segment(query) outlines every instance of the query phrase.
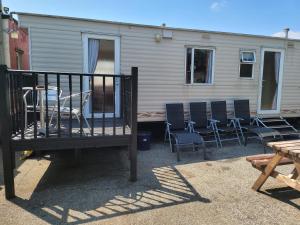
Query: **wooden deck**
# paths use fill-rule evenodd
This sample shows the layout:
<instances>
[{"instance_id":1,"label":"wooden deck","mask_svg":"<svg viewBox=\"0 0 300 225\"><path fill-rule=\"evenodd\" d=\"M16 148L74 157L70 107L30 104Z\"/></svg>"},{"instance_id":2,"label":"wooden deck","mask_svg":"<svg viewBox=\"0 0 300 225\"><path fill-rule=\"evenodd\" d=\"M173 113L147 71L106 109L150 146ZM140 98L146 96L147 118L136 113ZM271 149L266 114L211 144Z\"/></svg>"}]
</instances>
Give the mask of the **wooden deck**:
<instances>
[{"instance_id":1,"label":"wooden deck","mask_svg":"<svg viewBox=\"0 0 300 225\"><path fill-rule=\"evenodd\" d=\"M80 134L80 127L77 120L73 120L72 123L71 130L70 128L68 119L61 119L60 136L61 138L74 137L81 137L104 136L110 136L117 135L115 136L126 135L131 135L131 130L129 126L125 124L125 122L121 119L116 119L115 125L114 127L112 119L106 119L103 126L103 119L95 119L94 124L94 130L92 135L91 129L86 126L82 127L82 134ZM48 138L55 138L59 137L58 134L58 128L50 125L49 132L49 137L46 137L45 131L40 130L40 124L38 121L37 126L38 132L37 139ZM12 140L15 141L19 141L23 139L27 140L34 139L34 127L32 123L24 132L24 137L22 138L20 133L13 135Z\"/></svg>"},{"instance_id":2,"label":"wooden deck","mask_svg":"<svg viewBox=\"0 0 300 225\"><path fill-rule=\"evenodd\" d=\"M0 141L3 152L4 181L5 187L5 195L8 200L15 196L14 178L15 156L15 151L32 150L36 151L57 150L61 151L72 149L76 150L75 152L88 148L103 149L102 147L122 146L128 146L130 165L130 180L135 181L137 177L137 83L138 68L133 67L130 75L92 74L35 71L8 70L5 65L0 65ZM108 79L113 79L113 89L116 90L116 78L120 81L118 88L120 88L120 103L119 107L113 106L112 118L106 118L106 103L105 98L107 90L105 80ZM50 109L48 106L48 75L56 77L56 83L52 84L56 87L57 94L55 98L57 102L55 108L57 126L53 126L49 121ZM101 106L102 112L102 119L96 118L96 113L93 107L93 101L95 101L95 94L96 88L94 84L94 76L103 80L103 88L99 90L104 99ZM24 98L24 86L28 78L31 82L33 101L33 108L32 113L33 117L28 126L24 126L28 113ZM67 118L65 118L60 105L63 100L59 94L61 91L61 76L69 80L68 84L69 101L68 105L69 109ZM76 93L79 97L79 107L76 116L78 120L73 119L73 86L80 86L80 92ZM40 117L44 117L44 113L40 114L39 108L37 108L36 104L38 97L37 90L41 85L45 93L39 98L41 109L45 109L45 116L46 120L41 120L45 126L41 129ZM85 103L91 100L91 117L88 121L90 128L84 122ZM91 83L88 91L83 90L83 84L84 78L90 79ZM89 100L83 96L86 92L91 94ZM114 90L112 98L118 97ZM116 108L120 108L120 112L116 112ZM115 117L120 113L120 118ZM45 103L45 108L41 107ZM45 98L45 102L42 99Z\"/></svg>"}]
</instances>

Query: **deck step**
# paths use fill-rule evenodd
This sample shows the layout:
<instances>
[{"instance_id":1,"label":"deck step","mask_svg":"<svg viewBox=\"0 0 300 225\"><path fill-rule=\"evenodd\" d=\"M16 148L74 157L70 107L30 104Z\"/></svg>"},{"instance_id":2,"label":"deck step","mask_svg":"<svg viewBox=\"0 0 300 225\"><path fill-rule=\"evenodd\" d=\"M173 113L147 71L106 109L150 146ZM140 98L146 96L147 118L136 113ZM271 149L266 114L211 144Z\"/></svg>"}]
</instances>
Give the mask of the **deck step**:
<instances>
[{"instance_id":1,"label":"deck step","mask_svg":"<svg viewBox=\"0 0 300 225\"><path fill-rule=\"evenodd\" d=\"M268 128L277 129L289 128L293 128L293 126L289 125L276 125L272 126L268 126Z\"/></svg>"},{"instance_id":2,"label":"deck step","mask_svg":"<svg viewBox=\"0 0 300 225\"><path fill-rule=\"evenodd\" d=\"M296 136L300 136L300 133L295 131L282 131L279 133L283 136L294 136L292 135Z\"/></svg>"},{"instance_id":3,"label":"deck step","mask_svg":"<svg viewBox=\"0 0 300 225\"><path fill-rule=\"evenodd\" d=\"M285 120L284 119L276 118L268 118L270 119L267 118L265 119L261 119L261 122L266 123L267 123L271 122L269 123L274 122L285 122Z\"/></svg>"}]
</instances>

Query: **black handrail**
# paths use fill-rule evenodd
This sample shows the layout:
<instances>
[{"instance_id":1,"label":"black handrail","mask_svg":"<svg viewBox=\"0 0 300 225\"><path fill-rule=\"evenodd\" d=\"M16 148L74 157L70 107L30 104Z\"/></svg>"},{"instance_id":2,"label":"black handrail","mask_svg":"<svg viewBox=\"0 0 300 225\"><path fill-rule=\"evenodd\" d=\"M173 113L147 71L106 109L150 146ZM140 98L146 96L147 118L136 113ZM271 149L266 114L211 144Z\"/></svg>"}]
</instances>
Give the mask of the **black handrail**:
<instances>
[{"instance_id":1,"label":"black handrail","mask_svg":"<svg viewBox=\"0 0 300 225\"><path fill-rule=\"evenodd\" d=\"M11 137L16 140L58 137L66 137L66 132L68 137L87 136L108 135L122 135L131 134L132 126L132 95L137 94L132 91L134 74L128 75L95 74L81 73L73 73L46 71L35 71L3 69L3 73L7 76L8 82L0 85L8 85L10 104L9 112L11 116L11 120L10 125L12 129ZM32 99L27 105L23 102L24 88L31 93L27 97L31 95ZM27 119L27 124L24 123L25 113L28 118L32 115L32 119ZM95 79L102 80L102 84L97 86ZM53 96L50 98L56 91L56 101L53 101ZM123 132L117 132L118 125ZM41 102L41 98L45 99L42 107ZM98 103L97 113L95 107ZM40 122L43 116L43 123ZM91 103L87 105L87 100ZM109 113L110 119L106 114ZM76 120L79 120L76 126ZM113 104L111 107L108 103ZM32 132L30 136L30 128ZM88 105L91 108L87 109ZM61 90L63 93L61 97ZM118 107L115 106L120 103ZM63 131L68 130L68 132Z\"/></svg>"},{"instance_id":2,"label":"black handrail","mask_svg":"<svg viewBox=\"0 0 300 225\"><path fill-rule=\"evenodd\" d=\"M60 149L100 147L115 146L128 146L130 163L130 180L134 182L137 178L137 128L138 68L133 67L130 75L91 74L42 71L10 70L4 65L0 65L0 141L3 157L5 194L6 200L15 197L14 182L14 175L13 171L15 166L14 160L16 151L24 150L31 146L33 150L51 150ZM113 90L113 104L112 121L109 121L105 114L108 108L105 96L108 96L106 84L109 84L109 78L112 78ZM89 101L90 94L92 103L91 111L91 130L88 121L84 116L89 109L84 108L83 104ZM45 131L43 131L40 121L44 114L41 114L41 110L45 108L42 99L45 96L46 105L45 122ZM102 77L103 83L103 87L96 87L94 78ZM75 127L73 121L79 119L79 137L75 131ZM99 91L103 99L97 102L95 94L96 89ZM83 83L85 77L88 77L89 83L93 87L87 87ZM99 105L102 111L95 113L94 103ZM116 107L115 101L116 97L120 99L120 106ZM30 95L24 97L24 87ZM33 118L28 119L27 112L33 115ZM68 94L61 96L61 89ZM33 107L26 107L26 103L30 103ZM79 96L79 106L75 98ZM117 127L124 132L116 132ZM111 130L110 135L107 135L106 130ZM53 135L53 129L56 130L56 135ZM65 113L69 114L65 120ZM95 115L99 112L102 116ZM79 87L79 93L75 92ZM41 131L46 134L40 135ZM52 103L53 99L54 92L54 104ZM50 87L54 84L55 88ZM37 104L40 100L41 104ZM120 118L116 117L120 114ZM66 130L70 132L63 132ZM86 123L85 127L82 126Z\"/></svg>"}]
</instances>

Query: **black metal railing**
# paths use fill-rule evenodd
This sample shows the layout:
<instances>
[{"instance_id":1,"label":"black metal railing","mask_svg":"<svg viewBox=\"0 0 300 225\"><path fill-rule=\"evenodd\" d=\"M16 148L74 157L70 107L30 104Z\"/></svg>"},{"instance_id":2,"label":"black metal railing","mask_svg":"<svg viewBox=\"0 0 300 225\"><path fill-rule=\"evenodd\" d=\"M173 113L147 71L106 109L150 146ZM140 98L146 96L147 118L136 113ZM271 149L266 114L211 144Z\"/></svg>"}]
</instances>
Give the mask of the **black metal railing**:
<instances>
[{"instance_id":1,"label":"black metal railing","mask_svg":"<svg viewBox=\"0 0 300 225\"><path fill-rule=\"evenodd\" d=\"M10 124L11 137L17 140L58 137L82 137L110 135L124 135L132 133L133 121L132 117L136 117L136 110L131 109L136 104L131 101L136 98L137 92L137 68L132 68L133 74L129 75L94 74L80 73L52 72L13 70L2 68L0 76L5 76L5 82L0 84L0 88L6 86L8 98L9 107L8 111Z\"/></svg>"},{"instance_id":2,"label":"black metal railing","mask_svg":"<svg viewBox=\"0 0 300 225\"><path fill-rule=\"evenodd\" d=\"M133 67L130 75L115 75L72 73L10 70L4 65L0 65L0 142L2 151L4 183L5 187L5 198L9 199L15 197L14 182L15 152L30 149L38 151L93 148L115 146L127 146L129 151L130 169L130 180L134 182L137 178L137 104L138 68Z\"/></svg>"}]
</instances>

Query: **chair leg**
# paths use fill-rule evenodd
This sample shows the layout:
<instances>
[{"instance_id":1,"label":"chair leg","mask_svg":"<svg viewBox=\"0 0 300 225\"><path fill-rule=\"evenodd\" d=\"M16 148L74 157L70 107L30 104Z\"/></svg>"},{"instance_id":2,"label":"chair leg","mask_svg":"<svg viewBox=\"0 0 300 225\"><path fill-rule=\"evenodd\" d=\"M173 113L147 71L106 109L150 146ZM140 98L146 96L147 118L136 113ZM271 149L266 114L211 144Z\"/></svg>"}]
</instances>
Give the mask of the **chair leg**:
<instances>
[{"instance_id":1,"label":"chair leg","mask_svg":"<svg viewBox=\"0 0 300 225\"><path fill-rule=\"evenodd\" d=\"M167 141L168 131L166 126L164 136L164 143L168 142Z\"/></svg>"},{"instance_id":2,"label":"chair leg","mask_svg":"<svg viewBox=\"0 0 300 225\"><path fill-rule=\"evenodd\" d=\"M91 133L91 128L85 116L83 116L84 119L87 126Z\"/></svg>"},{"instance_id":3,"label":"chair leg","mask_svg":"<svg viewBox=\"0 0 300 225\"><path fill-rule=\"evenodd\" d=\"M27 125L28 121L28 115L26 114L28 114L26 106L24 112L25 113L24 118L24 127L26 131L28 125L28 123Z\"/></svg>"},{"instance_id":4,"label":"chair leg","mask_svg":"<svg viewBox=\"0 0 300 225\"><path fill-rule=\"evenodd\" d=\"M171 135L169 131L168 130L168 135L170 148L171 152L175 152L173 151L172 140Z\"/></svg>"},{"instance_id":5,"label":"chair leg","mask_svg":"<svg viewBox=\"0 0 300 225\"><path fill-rule=\"evenodd\" d=\"M80 126L80 119L78 115L79 114L76 114L74 113L75 116L78 121L78 122ZM80 133L80 130L79 131ZM83 132L84 132L84 131L83 130Z\"/></svg>"},{"instance_id":6,"label":"chair leg","mask_svg":"<svg viewBox=\"0 0 300 225\"><path fill-rule=\"evenodd\" d=\"M175 145L177 157L177 162L181 161L180 160L180 149L178 144L176 143Z\"/></svg>"},{"instance_id":7,"label":"chair leg","mask_svg":"<svg viewBox=\"0 0 300 225\"><path fill-rule=\"evenodd\" d=\"M263 138L261 137L260 136L260 140L263 146L263 149L265 155L266 153L266 144Z\"/></svg>"},{"instance_id":8,"label":"chair leg","mask_svg":"<svg viewBox=\"0 0 300 225\"><path fill-rule=\"evenodd\" d=\"M218 144L219 142L219 146L217 145L218 148L220 146L221 149L223 147L222 144L219 132L216 124L212 124L214 125L212 126L214 131L215 137L217 141Z\"/></svg>"},{"instance_id":9,"label":"chair leg","mask_svg":"<svg viewBox=\"0 0 300 225\"><path fill-rule=\"evenodd\" d=\"M204 140L203 140L202 144L203 152L203 156L204 160L207 160L206 150L207 150Z\"/></svg>"},{"instance_id":10,"label":"chair leg","mask_svg":"<svg viewBox=\"0 0 300 225\"><path fill-rule=\"evenodd\" d=\"M219 142L220 148L223 148L222 143L218 129L216 127L216 131L217 137Z\"/></svg>"},{"instance_id":11,"label":"chair leg","mask_svg":"<svg viewBox=\"0 0 300 225\"><path fill-rule=\"evenodd\" d=\"M242 139L242 142L245 143L245 136L243 131L240 125L239 128Z\"/></svg>"},{"instance_id":12,"label":"chair leg","mask_svg":"<svg viewBox=\"0 0 300 225\"><path fill-rule=\"evenodd\" d=\"M234 125L236 135L239 145L241 145L240 137L239 137L237 128L235 123L233 123L233 127Z\"/></svg>"},{"instance_id":13,"label":"chair leg","mask_svg":"<svg viewBox=\"0 0 300 225\"><path fill-rule=\"evenodd\" d=\"M244 142L244 146L247 146L248 138L248 133L249 132L245 133Z\"/></svg>"},{"instance_id":14,"label":"chair leg","mask_svg":"<svg viewBox=\"0 0 300 225\"><path fill-rule=\"evenodd\" d=\"M213 130L215 141L217 148L219 148L219 145L217 135L215 130L213 127Z\"/></svg>"}]
</instances>

